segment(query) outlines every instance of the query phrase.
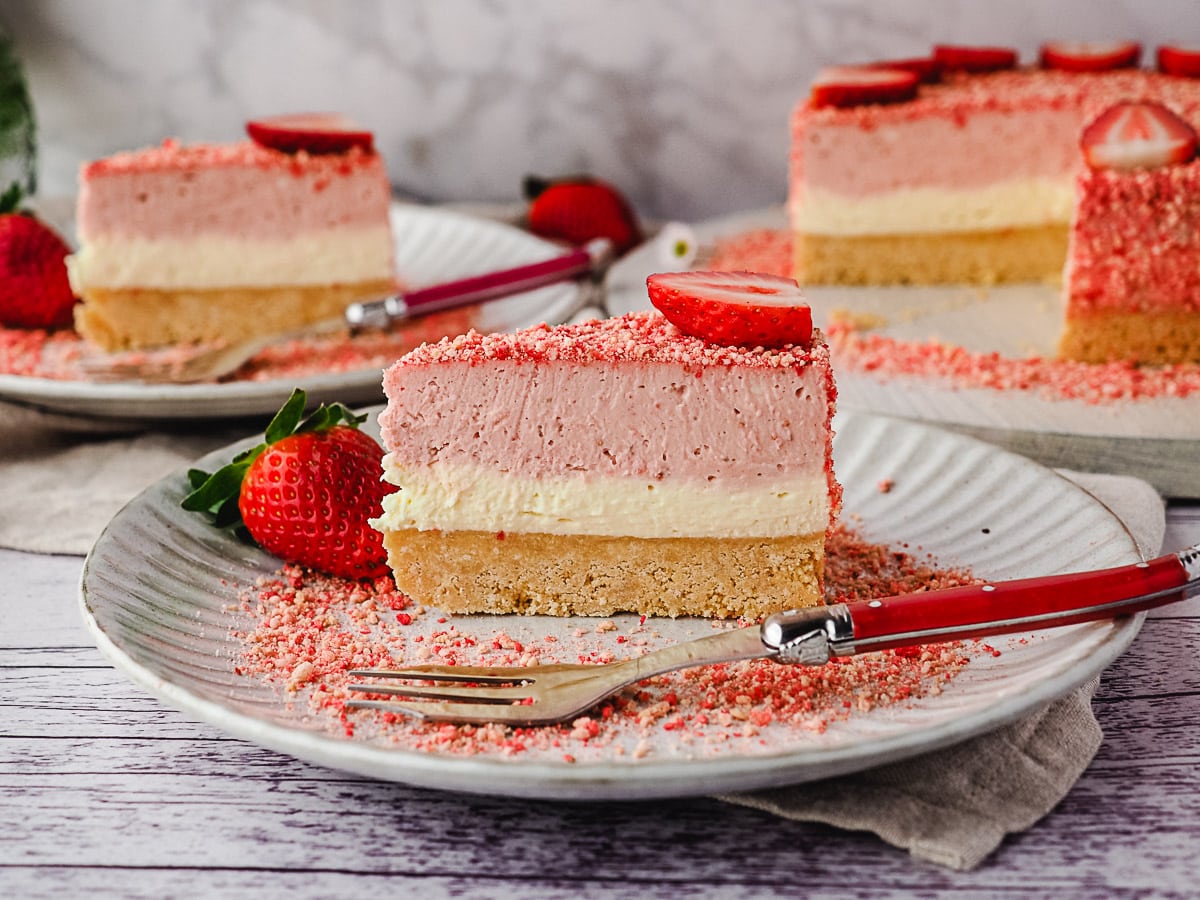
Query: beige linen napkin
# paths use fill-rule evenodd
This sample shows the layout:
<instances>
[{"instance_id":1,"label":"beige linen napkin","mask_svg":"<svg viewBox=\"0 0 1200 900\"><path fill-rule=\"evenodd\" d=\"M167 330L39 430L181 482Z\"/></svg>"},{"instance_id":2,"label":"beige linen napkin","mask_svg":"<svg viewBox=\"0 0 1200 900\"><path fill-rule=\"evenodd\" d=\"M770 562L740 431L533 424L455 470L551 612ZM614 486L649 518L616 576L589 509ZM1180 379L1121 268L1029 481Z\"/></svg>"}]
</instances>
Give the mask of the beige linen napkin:
<instances>
[{"instance_id":1,"label":"beige linen napkin","mask_svg":"<svg viewBox=\"0 0 1200 900\"><path fill-rule=\"evenodd\" d=\"M973 868L997 848L1006 835L1032 826L1061 800L1094 757L1102 736L1090 707L1094 681L1027 718L986 735L920 757L820 782L721 797L725 801L754 807L792 819L823 822L847 829L870 831L919 858L958 869ZM0 496L4 497L0 522L0 546L42 553L84 554L114 513L138 492L173 471L183 469L205 453L252 433L259 426L243 424L234 432L180 431L113 432L112 426L70 420L0 402ZM1164 537L1165 513L1162 501L1150 485L1129 477L1064 473L1109 506L1129 527L1146 557L1156 555Z\"/></svg>"},{"instance_id":2,"label":"beige linen napkin","mask_svg":"<svg viewBox=\"0 0 1200 900\"><path fill-rule=\"evenodd\" d=\"M818 782L725 796L720 799L800 821L816 821L851 830L867 830L918 858L962 871L976 867L997 848L1008 834L1025 830L1049 813L1071 788L1098 751L1103 735L1089 705L1099 680L1095 679L1031 716L987 734L938 751L863 772ZM1158 554L1165 534L1165 504L1150 485L1130 477L1061 472L1107 505L1126 525L1146 559Z\"/></svg>"}]
</instances>

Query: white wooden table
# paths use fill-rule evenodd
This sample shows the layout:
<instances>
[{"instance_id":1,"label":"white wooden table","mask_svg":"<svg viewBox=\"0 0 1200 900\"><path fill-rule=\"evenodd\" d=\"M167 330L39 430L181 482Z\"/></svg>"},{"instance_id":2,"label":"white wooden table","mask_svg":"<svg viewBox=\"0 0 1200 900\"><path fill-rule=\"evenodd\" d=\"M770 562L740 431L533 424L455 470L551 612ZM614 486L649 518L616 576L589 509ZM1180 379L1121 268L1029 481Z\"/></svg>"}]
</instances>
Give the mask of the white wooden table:
<instances>
[{"instance_id":1,"label":"white wooden table","mask_svg":"<svg viewBox=\"0 0 1200 900\"><path fill-rule=\"evenodd\" d=\"M1200 889L1194 866L1200 839L1200 599L1154 612L1130 649L1105 675L1094 706L1106 736L1098 757L1063 803L1033 829L1008 840L981 868L960 874L913 860L872 836L797 823L705 799L605 804L531 802L443 793L369 780L310 765L232 738L160 704L113 669L93 647L77 613L76 587L82 559L0 551L0 897L171 896L405 897L412 896L526 897L845 896L854 893L1104 896L1117 892L1172 892L1194 896ZM1200 541L1200 505L1175 505L1169 510L1168 550Z\"/></svg>"}]
</instances>

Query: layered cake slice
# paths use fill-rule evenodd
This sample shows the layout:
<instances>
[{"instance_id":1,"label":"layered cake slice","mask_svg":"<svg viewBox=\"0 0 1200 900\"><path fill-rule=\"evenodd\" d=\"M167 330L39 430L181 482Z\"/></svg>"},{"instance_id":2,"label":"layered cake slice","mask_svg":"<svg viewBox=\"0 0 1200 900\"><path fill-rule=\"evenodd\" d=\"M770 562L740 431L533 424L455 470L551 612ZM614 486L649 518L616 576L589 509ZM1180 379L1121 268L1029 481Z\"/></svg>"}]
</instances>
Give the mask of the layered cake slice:
<instances>
[{"instance_id":1,"label":"layered cake slice","mask_svg":"<svg viewBox=\"0 0 1200 900\"><path fill-rule=\"evenodd\" d=\"M541 326L512 334L468 334L419 348L397 362L383 378L388 404L380 419L386 481L397 486L374 525L381 530L398 587L418 600L448 611L602 615L625 609L653 615L758 616L785 608L820 603L825 534L841 498L831 467L831 419L836 395L826 346L804 306L807 327L786 336L795 341L775 348L724 345L685 333L655 311L561 327ZM772 293L799 294L791 280L721 273L718 281L742 280L729 291L735 302L770 303ZM704 285L713 308L727 302L720 286ZM754 329L739 335L725 329L720 339L761 338Z\"/></svg>"},{"instance_id":2,"label":"layered cake slice","mask_svg":"<svg viewBox=\"0 0 1200 900\"><path fill-rule=\"evenodd\" d=\"M77 217L78 251L69 261L72 285L83 301L77 308L76 326L85 339L109 351L187 342L228 340L285 331L337 316L353 301L385 295L396 288L389 217L390 189L382 158L374 151L370 133L343 126L335 118L262 120L247 127L255 139L229 145L184 145L170 139L159 146L119 154L82 166Z\"/></svg>"},{"instance_id":3,"label":"layered cake slice","mask_svg":"<svg viewBox=\"0 0 1200 900\"><path fill-rule=\"evenodd\" d=\"M1076 182L1077 200L1070 233L1070 250L1064 275L1065 321L1059 351L1061 357L1097 363L1123 359L1152 364L1200 362L1200 159L1196 159L1197 135L1191 124L1167 106L1148 101L1118 103L1101 113L1083 132L1082 145L1086 163Z\"/></svg>"},{"instance_id":4,"label":"layered cake slice","mask_svg":"<svg viewBox=\"0 0 1200 900\"><path fill-rule=\"evenodd\" d=\"M937 47L929 59L895 61L823 72L793 114L788 209L794 236L796 277L803 283L884 284L988 283L1059 279L1066 253L1080 130L1097 110L1124 98L1155 98L1178 106L1200 101L1200 80L1133 68L1141 52L1137 44L1046 45L1038 67L1016 68L1017 53L1003 48Z\"/></svg>"}]
</instances>

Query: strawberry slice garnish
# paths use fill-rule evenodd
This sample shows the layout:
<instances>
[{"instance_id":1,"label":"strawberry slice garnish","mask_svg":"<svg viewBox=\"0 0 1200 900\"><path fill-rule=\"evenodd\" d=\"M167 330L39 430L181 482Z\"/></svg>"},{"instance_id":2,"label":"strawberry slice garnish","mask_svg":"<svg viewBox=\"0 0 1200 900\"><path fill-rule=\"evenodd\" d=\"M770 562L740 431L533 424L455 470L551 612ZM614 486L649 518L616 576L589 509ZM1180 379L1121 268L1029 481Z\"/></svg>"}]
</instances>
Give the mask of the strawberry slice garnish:
<instances>
[{"instance_id":1,"label":"strawberry slice garnish","mask_svg":"<svg viewBox=\"0 0 1200 900\"><path fill-rule=\"evenodd\" d=\"M1153 167L1186 162L1194 157L1197 147L1197 133L1191 126L1166 106L1154 101L1123 101L1109 107L1086 126L1081 135L1081 144L1085 159L1092 168L1122 170Z\"/></svg>"},{"instance_id":2,"label":"strawberry slice garnish","mask_svg":"<svg viewBox=\"0 0 1200 900\"><path fill-rule=\"evenodd\" d=\"M1043 68L1075 72L1097 72L1138 66L1142 51L1142 44L1131 41L1117 42L1048 42L1041 45L1040 52L1040 63Z\"/></svg>"},{"instance_id":3,"label":"strawberry slice garnish","mask_svg":"<svg viewBox=\"0 0 1200 900\"><path fill-rule=\"evenodd\" d=\"M932 56L895 59L877 61L866 64L868 68L894 69L912 72L917 75L919 82L924 84L935 83L940 80L940 68Z\"/></svg>"},{"instance_id":4,"label":"strawberry slice garnish","mask_svg":"<svg viewBox=\"0 0 1200 900\"><path fill-rule=\"evenodd\" d=\"M286 561L338 576L357 579L386 575L388 567L380 533L371 528L368 519L381 513L383 496L396 489L381 482L383 448L357 427L367 416L357 416L341 404L322 405L305 419L306 394L297 388L266 428L265 441L235 456L232 462L211 474L196 469L187 473L192 489L182 502L183 509L208 514L214 525L247 535L264 549Z\"/></svg>"},{"instance_id":5,"label":"strawberry slice garnish","mask_svg":"<svg viewBox=\"0 0 1200 900\"><path fill-rule=\"evenodd\" d=\"M880 104L902 102L916 97L919 78L915 72L899 68L887 68L871 66L835 66L822 69L811 84L810 102L813 107L849 107L867 104Z\"/></svg>"},{"instance_id":6,"label":"strawberry slice garnish","mask_svg":"<svg viewBox=\"0 0 1200 900\"><path fill-rule=\"evenodd\" d=\"M793 344L808 345L812 337L813 327L811 310L797 282L789 278L750 272L690 271L653 274L646 279L650 301L679 330L712 343L727 345L778 347Z\"/></svg>"},{"instance_id":7,"label":"strawberry slice garnish","mask_svg":"<svg viewBox=\"0 0 1200 900\"><path fill-rule=\"evenodd\" d=\"M581 246L593 239L603 237L612 241L617 253L624 253L642 240L642 232L634 210L621 193L611 184L586 176L577 176L556 180L527 176L522 187L529 202L527 213L527 229L540 236Z\"/></svg>"},{"instance_id":8,"label":"strawberry slice garnish","mask_svg":"<svg viewBox=\"0 0 1200 900\"><path fill-rule=\"evenodd\" d=\"M950 45L936 45L933 49L933 57L941 71L958 71L972 73L982 73L1015 68L1019 56L1016 50L1005 47Z\"/></svg>"},{"instance_id":9,"label":"strawberry slice garnish","mask_svg":"<svg viewBox=\"0 0 1200 900\"><path fill-rule=\"evenodd\" d=\"M250 138L261 146L289 153L304 151L311 154L343 153L355 147L368 151L373 151L373 134L359 126L343 115L328 113L309 113L284 115L253 120L246 123L246 131Z\"/></svg>"},{"instance_id":10,"label":"strawberry slice garnish","mask_svg":"<svg viewBox=\"0 0 1200 900\"><path fill-rule=\"evenodd\" d=\"M1156 62L1159 71L1171 75L1196 78L1200 76L1200 48L1166 45L1158 47L1156 53Z\"/></svg>"}]
</instances>

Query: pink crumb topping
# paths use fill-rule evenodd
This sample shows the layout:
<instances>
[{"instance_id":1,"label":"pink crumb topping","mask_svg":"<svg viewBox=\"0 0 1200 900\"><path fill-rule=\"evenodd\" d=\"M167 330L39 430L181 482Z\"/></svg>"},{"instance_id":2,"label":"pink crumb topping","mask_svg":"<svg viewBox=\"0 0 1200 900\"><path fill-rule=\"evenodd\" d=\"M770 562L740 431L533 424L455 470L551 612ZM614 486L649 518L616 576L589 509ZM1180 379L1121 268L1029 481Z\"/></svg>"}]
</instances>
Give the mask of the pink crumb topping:
<instances>
[{"instance_id":1,"label":"pink crumb topping","mask_svg":"<svg viewBox=\"0 0 1200 900\"><path fill-rule=\"evenodd\" d=\"M992 648L952 643L865 654L815 668L783 666L765 660L709 666L645 679L570 722L536 728L424 723L391 712L347 709L351 668L435 662L446 665L524 666L557 662L595 664L647 652L660 642L652 620L631 618L621 625L609 620L565 634L526 639L510 633L521 617L499 617L482 626L476 618L468 625L418 605L396 591L389 578L361 584L323 577L292 566L240 591L240 608L249 625L234 633L242 648L238 673L278 687L324 720L329 731L390 742L403 749L459 755L509 756L540 753L571 763L587 758L641 758L666 741L686 754L713 754L769 749L771 740L785 744L796 731L820 733L851 716L939 694L977 652L995 652ZM869 543L841 526L828 537L825 592L830 603L873 595L955 586L975 581L968 571L944 569L908 551Z\"/></svg>"},{"instance_id":2,"label":"pink crumb topping","mask_svg":"<svg viewBox=\"0 0 1200 900\"><path fill-rule=\"evenodd\" d=\"M377 167L380 159L378 154L356 147L343 154L309 154L303 151L292 154L266 148L249 141L226 144L183 144L175 139L166 139L160 145L123 152L84 164L80 171L81 181L88 181L99 177L146 172L183 172L222 167L253 167L295 174L329 173L344 174L358 167Z\"/></svg>"},{"instance_id":3,"label":"pink crumb topping","mask_svg":"<svg viewBox=\"0 0 1200 900\"><path fill-rule=\"evenodd\" d=\"M961 347L933 341L923 343L898 340L882 335L861 332L848 322L832 322L826 328L837 371L870 372L882 377L942 378L958 386L1011 391L1032 391L1047 399L1080 400L1093 404L1184 397L1200 392L1200 363L1142 367L1130 361L1094 364L1035 357L1014 360L995 353L973 353ZM791 232L755 230L727 236L718 240L709 266L736 270L754 264L758 271L790 276L793 266Z\"/></svg>"},{"instance_id":4,"label":"pink crumb topping","mask_svg":"<svg viewBox=\"0 0 1200 900\"><path fill-rule=\"evenodd\" d=\"M657 312L638 312L612 318L554 327L545 324L513 333L480 334L474 331L418 348L397 364L405 366L419 366L453 362L475 365L496 360L536 362L560 361L572 363L613 362L670 362L698 370L710 366L746 366L763 368L796 367L815 361L827 362L828 352L821 333L815 330L811 349L793 345L773 349L720 346L683 334Z\"/></svg>"}]
</instances>

